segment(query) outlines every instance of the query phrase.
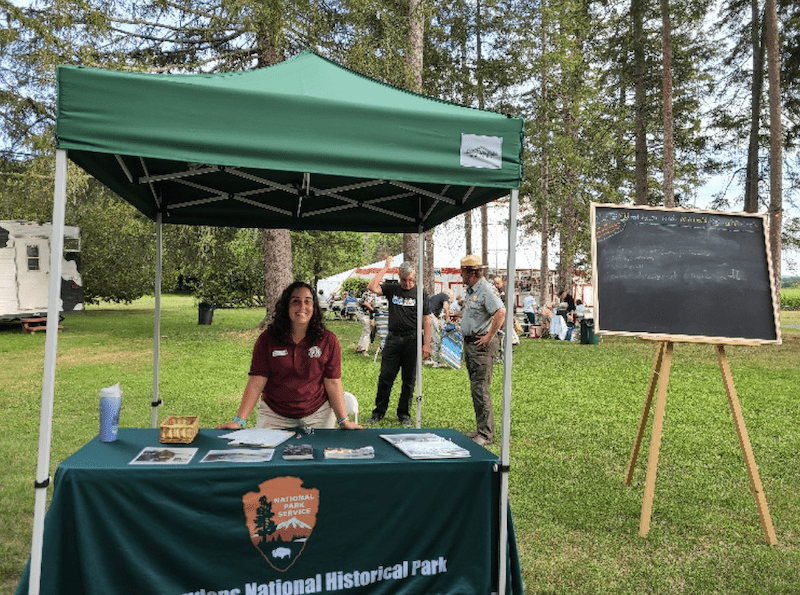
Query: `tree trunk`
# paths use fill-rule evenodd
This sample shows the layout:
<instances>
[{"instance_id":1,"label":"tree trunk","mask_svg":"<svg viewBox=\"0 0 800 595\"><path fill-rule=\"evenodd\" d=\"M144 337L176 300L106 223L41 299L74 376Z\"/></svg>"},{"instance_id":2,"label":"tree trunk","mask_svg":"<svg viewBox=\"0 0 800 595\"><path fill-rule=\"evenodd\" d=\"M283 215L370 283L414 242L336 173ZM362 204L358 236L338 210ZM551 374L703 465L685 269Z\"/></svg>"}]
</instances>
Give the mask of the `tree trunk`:
<instances>
[{"instance_id":1,"label":"tree trunk","mask_svg":"<svg viewBox=\"0 0 800 595\"><path fill-rule=\"evenodd\" d=\"M434 252L434 230L429 230L424 236L425 253L423 288L429 297L435 294L435 275Z\"/></svg>"},{"instance_id":2,"label":"tree trunk","mask_svg":"<svg viewBox=\"0 0 800 595\"><path fill-rule=\"evenodd\" d=\"M546 200L549 192L546 174L542 176L542 182L543 202L541 208L541 262L540 266L539 303L542 306L549 305L550 298L549 283L549 219ZM543 171L547 172L547 165L543 162Z\"/></svg>"},{"instance_id":3,"label":"tree trunk","mask_svg":"<svg viewBox=\"0 0 800 595\"><path fill-rule=\"evenodd\" d=\"M409 50L408 61L409 73L408 88L417 93L422 93L423 46L424 32L424 8L422 0L409 0L408 10L409 28ZM430 291L434 284L434 273L432 263L433 259L433 230L425 233L424 240L425 252L423 266L423 279L419 280L426 291ZM404 257L406 261L410 261L417 265L417 258L421 256L417 254L417 234L404 234L403 242L404 248ZM432 265L428 266L428 253ZM413 250L409 249L413 243Z\"/></svg>"},{"instance_id":4,"label":"tree trunk","mask_svg":"<svg viewBox=\"0 0 800 595\"><path fill-rule=\"evenodd\" d=\"M767 27L768 79L770 118L770 175L769 242L773 263L774 278L776 286L780 291L782 242L781 238L782 226L782 133L780 83L780 63L778 25L776 0L767 0L765 16Z\"/></svg>"},{"instance_id":5,"label":"tree trunk","mask_svg":"<svg viewBox=\"0 0 800 595\"><path fill-rule=\"evenodd\" d=\"M263 252L266 265L264 274L265 288L265 319L261 323L262 328L271 321L274 306L283 290L293 281L292 270L292 244L289 229L264 229L263 234Z\"/></svg>"},{"instance_id":6,"label":"tree trunk","mask_svg":"<svg viewBox=\"0 0 800 595\"><path fill-rule=\"evenodd\" d=\"M481 206L481 232L482 246L481 255L484 266L489 266L488 239L489 236L488 231L489 227L488 216L488 208L486 204Z\"/></svg>"},{"instance_id":7,"label":"tree trunk","mask_svg":"<svg viewBox=\"0 0 800 595\"><path fill-rule=\"evenodd\" d=\"M410 51L407 59L409 70L409 75L408 88L418 93L422 90L423 46L424 24L424 9L422 0L409 0L408 10L409 28L409 43Z\"/></svg>"},{"instance_id":8,"label":"tree trunk","mask_svg":"<svg viewBox=\"0 0 800 595\"><path fill-rule=\"evenodd\" d=\"M408 262L414 265L416 271L418 254L417 245L417 234L412 233L403 234L403 253L404 261ZM400 266L398 262L396 266Z\"/></svg>"},{"instance_id":9,"label":"tree trunk","mask_svg":"<svg viewBox=\"0 0 800 595\"><path fill-rule=\"evenodd\" d=\"M539 116L541 162L541 203L540 210L541 232L541 253L539 291L539 305L543 307L549 304L550 299L549 288L549 217L548 213L549 199L549 187L548 178L549 174L547 145L549 137L546 114L546 108L548 100L548 65L542 60L541 87L541 110ZM546 17L548 13L545 0L542 4L542 55L547 51L548 43Z\"/></svg>"},{"instance_id":10,"label":"tree trunk","mask_svg":"<svg viewBox=\"0 0 800 595\"><path fill-rule=\"evenodd\" d=\"M476 71L477 93L478 105L479 109L484 109L483 74L482 49L482 35L481 0L476 0ZM485 204L481 206L481 256L484 266L488 266L489 262L488 251L488 206Z\"/></svg>"},{"instance_id":11,"label":"tree trunk","mask_svg":"<svg viewBox=\"0 0 800 595\"><path fill-rule=\"evenodd\" d=\"M645 40L644 31L644 0L631 0L631 12L634 49L633 48L635 76L635 176L636 194L635 201L637 205L648 205L648 162L646 132L647 127L646 62L644 47Z\"/></svg>"},{"instance_id":12,"label":"tree trunk","mask_svg":"<svg viewBox=\"0 0 800 595\"><path fill-rule=\"evenodd\" d=\"M472 254L472 211L468 211L464 213L464 219L465 237L466 249L465 254Z\"/></svg>"},{"instance_id":13,"label":"tree trunk","mask_svg":"<svg viewBox=\"0 0 800 595\"><path fill-rule=\"evenodd\" d=\"M751 0L751 13L752 17L751 32L751 37L753 60L753 68L751 92L751 110L750 133L747 162L745 187L744 212L758 212L759 204L759 180L760 176L759 159L759 140L761 109L761 100L763 92L764 66L763 33L765 29L762 25L759 7L759 0Z\"/></svg>"},{"instance_id":14,"label":"tree trunk","mask_svg":"<svg viewBox=\"0 0 800 595\"><path fill-rule=\"evenodd\" d=\"M664 143L664 207L675 207L674 190L674 157L672 91L672 42L669 0L661 0L663 69L662 76Z\"/></svg>"},{"instance_id":15,"label":"tree trunk","mask_svg":"<svg viewBox=\"0 0 800 595\"><path fill-rule=\"evenodd\" d=\"M564 178L566 182L566 193L561 210L559 233L559 246L560 250L558 272L557 277L558 291L565 290L571 293L572 288L578 230L580 225L576 194L578 190L578 174L572 166L566 164L564 172ZM578 142L578 136L576 118L572 110L572 105L568 97L563 97L562 102L562 120L564 124L564 132L575 146Z\"/></svg>"},{"instance_id":16,"label":"tree trunk","mask_svg":"<svg viewBox=\"0 0 800 595\"><path fill-rule=\"evenodd\" d=\"M265 292L265 317L260 326L264 328L271 321L274 310L274 306L283 290L293 281L292 260L292 243L289 229L264 229L262 239L265 268L264 272ZM258 58L258 67L268 67L283 61L279 42L281 22L264 23L259 33L259 37L261 52Z\"/></svg>"}]
</instances>

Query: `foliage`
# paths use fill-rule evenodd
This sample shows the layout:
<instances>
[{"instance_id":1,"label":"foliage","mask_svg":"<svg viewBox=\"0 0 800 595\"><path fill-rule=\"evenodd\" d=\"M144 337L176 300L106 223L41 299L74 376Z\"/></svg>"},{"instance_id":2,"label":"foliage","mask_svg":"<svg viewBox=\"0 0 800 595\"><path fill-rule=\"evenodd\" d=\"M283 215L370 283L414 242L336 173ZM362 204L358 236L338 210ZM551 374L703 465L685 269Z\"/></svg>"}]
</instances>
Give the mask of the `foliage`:
<instances>
[{"instance_id":1,"label":"foliage","mask_svg":"<svg viewBox=\"0 0 800 595\"><path fill-rule=\"evenodd\" d=\"M781 310L800 310L800 286L795 285L781 289L780 296L780 306Z\"/></svg>"},{"instance_id":2,"label":"foliage","mask_svg":"<svg viewBox=\"0 0 800 595\"><path fill-rule=\"evenodd\" d=\"M81 229L82 248L81 255L81 270L84 281L86 302L110 301L128 303L144 295L153 293L155 274L155 225L117 197L109 196L108 192L91 193L93 196L75 214L75 220Z\"/></svg>"},{"instance_id":3,"label":"foliage","mask_svg":"<svg viewBox=\"0 0 800 595\"><path fill-rule=\"evenodd\" d=\"M189 243L183 247L196 251L195 257L191 260L185 257L179 259L183 264L181 271L185 279L195 280L195 297L198 302L211 304L217 307L227 307L263 305L263 281L264 261L261 249L260 231L256 229L239 229L198 226L181 229L182 240Z\"/></svg>"},{"instance_id":4,"label":"foliage","mask_svg":"<svg viewBox=\"0 0 800 595\"><path fill-rule=\"evenodd\" d=\"M367 289L369 282L368 280L360 277L350 277L342 283L341 290L342 292L346 292L350 295L360 298Z\"/></svg>"},{"instance_id":5,"label":"foliage","mask_svg":"<svg viewBox=\"0 0 800 595\"><path fill-rule=\"evenodd\" d=\"M155 242L154 225L96 181L90 178L75 166L70 166L65 220L65 224L79 226L81 235L81 273L83 278L85 298L88 303L96 303L101 300L120 302L129 302L153 291L155 270ZM54 177L54 161L51 156L42 154L23 162L8 160L0 161L0 210L4 218L29 220L41 223L51 221ZM170 271L166 270L165 278L171 278Z\"/></svg>"},{"instance_id":6,"label":"foliage","mask_svg":"<svg viewBox=\"0 0 800 595\"><path fill-rule=\"evenodd\" d=\"M635 185L635 114L645 113L648 203L662 202L661 22L658 3L648 0L571 0L533 3L514 0L423 2L425 20L423 93L467 105L523 115L528 120L522 202L530 207L521 220L522 233L537 234L546 215L552 240L558 238L561 271L583 266L589 255L588 203L632 201ZM51 158L54 134L54 70L56 64L76 64L155 72L220 72L241 70L271 64L309 48L366 75L406 89L410 84L408 3L395 0L271 0L259 3L248 0L144 0L135 4L100 0L35 0L20 7L8 0L0 0L4 18L0 27L0 108L3 144L9 152L0 187L3 194L16 192L23 161ZM726 172L733 178L739 175L747 127L747 95L750 89L749 1L731 0L716 11L709 0L674 0L670 4L674 48L673 63L676 201L681 205L693 204L697 187L711 174ZM797 6L781 1L787 151L796 147L797 98L798 30ZM313 239L292 236L305 247L294 253L294 276L313 282L341 265L353 264L355 241L345 240L347 257L343 261L335 248L331 266L305 248ZM637 98L632 54L643 55L645 93ZM787 159L788 201L792 199L800 174L792 159ZM48 219L48 210L22 204L24 193L0 199ZM642 36L634 40L632 9L641 9ZM109 284L89 279L101 296L114 297ZM43 184L36 205L46 205L52 192ZM184 266L176 261L164 271L169 276ZM122 300L141 293L137 290L118 292ZM47 169L37 163L27 171L40 173ZM730 200L720 196L719 208L731 206ZM760 179L764 190L767 171L764 163ZM368 249L363 260L380 260ZM796 225L784 234L798 237ZM221 285L239 282L235 279L223 279Z\"/></svg>"},{"instance_id":7,"label":"foliage","mask_svg":"<svg viewBox=\"0 0 800 595\"><path fill-rule=\"evenodd\" d=\"M604 336L597 345L526 339L514 348L510 440L510 501L526 593L629 595L645 593L788 594L796 592L800 552L800 469L796 396L800 373L800 315L782 312L784 345L727 348L733 376L779 545L769 548L765 540L712 346L677 343L672 365L650 533L645 539L638 535L650 431L646 433L631 486L622 485L655 357L655 342ZM99 388L121 381L123 390L122 426L149 427L151 422L153 298L144 298L127 307L104 303L64 319L55 382L51 475L58 464L97 434L97 396ZM220 310L210 326L199 325L192 297L167 295L162 301L162 331L160 393L165 402L159 411L159 422L169 415L199 415L203 429L228 420L238 407L263 309ZM0 503L0 595L12 595L29 555L33 510L31 484L36 463L45 336L24 334L18 327L0 327L0 409L9 431L0 436L0 466L3 470ZM422 426L475 430L466 370L423 368ZM380 365L354 353L361 326L352 322L327 321L342 343L344 387L358 397L362 423L372 407ZM497 364L492 385L496 420L502 420L502 366ZM379 425L387 428L398 423L388 415Z\"/></svg>"},{"instance_id":8,"label":"foliage","mask_svg":"<svg viewBox=\"0 0 800 595\"><path fill-rule=\"evenodd\" d=\"M292 231L293 259L293 271L295 279L302 280L315 287L317 282L321 279L354 267L362 263L363 253L363 234L351 232Z\"/></svg>"}]
</instances>

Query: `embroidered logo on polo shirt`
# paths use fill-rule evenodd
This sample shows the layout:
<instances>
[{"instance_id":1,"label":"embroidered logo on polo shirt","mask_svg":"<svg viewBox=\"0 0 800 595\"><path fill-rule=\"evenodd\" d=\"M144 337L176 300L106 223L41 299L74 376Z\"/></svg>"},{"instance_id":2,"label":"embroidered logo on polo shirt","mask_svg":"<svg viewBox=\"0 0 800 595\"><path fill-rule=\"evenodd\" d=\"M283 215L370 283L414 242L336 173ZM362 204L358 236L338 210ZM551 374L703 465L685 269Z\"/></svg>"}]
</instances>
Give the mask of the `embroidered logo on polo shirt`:
<instances>
[{"instance_id":1,"label":"embroidered logo on polo shirt","mask_svg":"<svg viewBox=\"0 0 800 595\"><path fill-rule=\"evenodd\" d=\"M304 488L301 478L286 476L272 479L259 484L258 491L246 493L242 499L246 525L252 543L268 563L277 571L283 572L289 569L301 554L314 529L319 505L319 490Z\"/></svg>"},{"instance_id":2,"label":"embroidered logo on polo shirt","mask_svg":"<svg viewBox=\"0 0 800 595\"><path fill-rule=\"evenodd\" d=\"M308 350L309 357L314 358L319 358L322 354L322 350L317 346L313 346Z\"/></svg>"}]
</instances>

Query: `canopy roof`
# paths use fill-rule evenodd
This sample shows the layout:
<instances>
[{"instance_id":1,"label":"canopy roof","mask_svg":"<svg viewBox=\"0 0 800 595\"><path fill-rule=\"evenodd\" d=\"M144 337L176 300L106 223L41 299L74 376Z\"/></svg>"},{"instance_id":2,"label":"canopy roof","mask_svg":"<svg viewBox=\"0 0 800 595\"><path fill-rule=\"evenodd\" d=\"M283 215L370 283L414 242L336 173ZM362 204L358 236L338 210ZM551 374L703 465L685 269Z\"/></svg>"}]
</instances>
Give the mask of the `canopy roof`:
<instances>
[{"instance_id":1,"label":"canopy roof","mask_svg":"<svg viewBox=\"0 0 800 595\"><path fill-rule=\"evenodd\" d=\"M349 70L309 51L269 68L222 74L179 75L134 73L65 65L57 68L57 147L68 151L69 158L153 220L160 211L164 223L271 228L401 232L424 231L459 214L508 194L521 183L524 124L522 119L436 100L386 85Z\"/></svg>"}]
</instances>

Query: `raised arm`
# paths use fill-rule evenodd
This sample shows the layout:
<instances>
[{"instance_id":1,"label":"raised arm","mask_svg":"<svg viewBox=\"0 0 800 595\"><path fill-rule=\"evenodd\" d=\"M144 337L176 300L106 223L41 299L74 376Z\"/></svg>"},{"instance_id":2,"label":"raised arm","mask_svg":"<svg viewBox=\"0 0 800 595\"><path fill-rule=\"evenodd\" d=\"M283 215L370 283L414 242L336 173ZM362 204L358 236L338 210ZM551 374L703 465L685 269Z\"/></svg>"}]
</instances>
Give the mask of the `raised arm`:
<instances>
[{"instance_id":1,"label":"raised arm","mask_svg":"<svg viewBox=\"0 0 800 595\"><path fill-rule=\"evenodd\" d=\"M393 256L389 255L386 260L384 267L376 273L374 277L371 280L368 286L368 289L377 295L383 295L381 290L380 285L385 275L391 266L392 262L392 257Z\"/></svg>"}]
</instances>

